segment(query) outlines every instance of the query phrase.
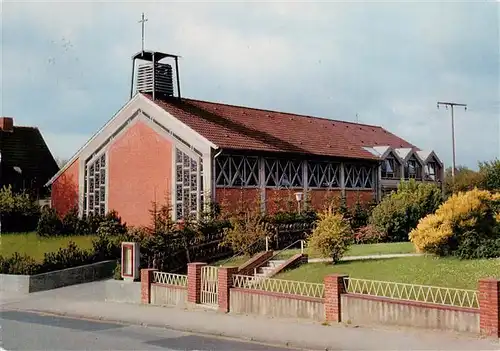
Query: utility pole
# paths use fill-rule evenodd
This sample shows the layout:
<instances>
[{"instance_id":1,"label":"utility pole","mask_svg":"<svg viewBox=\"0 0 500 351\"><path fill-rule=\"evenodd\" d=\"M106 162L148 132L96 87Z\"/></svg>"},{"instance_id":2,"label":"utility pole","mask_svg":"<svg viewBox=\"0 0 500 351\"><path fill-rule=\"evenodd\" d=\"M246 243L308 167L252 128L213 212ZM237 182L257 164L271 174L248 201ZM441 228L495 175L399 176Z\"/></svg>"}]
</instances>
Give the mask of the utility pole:
<instances>
[{"instance_id":1,"label":"utility pole","mask_svg":"<svg viewBox=\"0 0 500 351\"><path fill-rule=\"evenodd\" d=\"M455 140L455 136L454 119L454 106L459 106L464 107L465 111L467 110L467 104L458 103L450 102L442 102L438 101L437 103L437 107L439 110L439 106L442 105L446 106L447 110L449 105L451 109L451 116L452 138L452 178L454 181L455 177L456 163Z\"/></svg>"}]
</instances>

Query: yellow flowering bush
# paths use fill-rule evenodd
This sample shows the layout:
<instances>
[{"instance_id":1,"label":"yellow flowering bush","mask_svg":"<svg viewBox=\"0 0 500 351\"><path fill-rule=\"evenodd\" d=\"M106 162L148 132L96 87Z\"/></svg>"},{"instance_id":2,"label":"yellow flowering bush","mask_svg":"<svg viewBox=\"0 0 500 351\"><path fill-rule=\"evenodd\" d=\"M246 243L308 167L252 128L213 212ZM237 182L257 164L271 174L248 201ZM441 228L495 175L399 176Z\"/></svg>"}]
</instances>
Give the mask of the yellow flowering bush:
<instances>
[{"instance_id":1,"label":"yellow flowering bush","mask_svg":"<svg viewBox=\"0 0 500 351\"><path fill-rule=\"evenodd\" d=\"M500 256L500 194L494 194L488 191L475 189L467 192L460 192L453 195L437 209L435 213L428 215L420 220L416 228L410 232L409 237L414 244L418 252L424 252L442 255L453 255L465 258L494 257Z\"/></svg>"}]
</instances>

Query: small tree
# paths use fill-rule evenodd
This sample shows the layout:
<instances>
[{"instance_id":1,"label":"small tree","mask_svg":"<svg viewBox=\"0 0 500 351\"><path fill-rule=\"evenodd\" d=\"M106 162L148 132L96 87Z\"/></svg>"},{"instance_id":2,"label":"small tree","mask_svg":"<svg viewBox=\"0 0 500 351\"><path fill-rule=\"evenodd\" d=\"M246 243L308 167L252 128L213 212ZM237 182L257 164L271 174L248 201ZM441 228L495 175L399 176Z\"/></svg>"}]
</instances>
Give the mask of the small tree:
<instances>
[{"instance_id":1,"label":"small tree","mask_svg":"<svg viewBox=\"0 0 500 351\"><path fill-rule=\"evenodd\" d=\"M448 197L455 193L469 191L475 188L482 188L484 181L484 173L475 171L468 168L464 166L457 166L455 173L455 178L452 177L451 166L446 170L444 178L444 193L445 197Z\"/></svg>"},{"instance_id":2,"label":"small tree","mask_svg":"<svg viewBox=\"0 0 500 351\"><path fill-rule=\"evenodd\" d=\"M496 159L489 162L483 162L479 163L480 174L481 173L483 177L483 185L484 189L492 191L500 191L500 159Z\"/></svg>"},{"instance_id":3,"label":"small tree","mask_svg":"<svg viewBox=\"0 0 500 351\"><path fill-rule=\"evenodd\" d=\"M386 235L389 241L408 241L408 235L411 230L417 226L419 219L436 210L442 201L442 194L440 189L434 184L417 182L413 180L399 183L397 192L394 192L384 198L373 210L370 219L370 224L372 224Z\"/></svg>"},{"instance_id":4,"label":"small tree","mask_svg":"<svg viewBox=\"0 0 500 351\"><path fill-rule=\"evenodd\" d=\"M319 215L319 219L316 227L313 231L308 240L308 246L314 251L319 253L324 257L330 257L333 259L333 263L339 262L346 251L347 251L352 240L352 230L348 221L339 213L335 213L330 209Z\"/></svg>"},{"instance_id":5,"label":"small tree","mask_svg":"<svg viewBox=\"0 0 500 351\"><path fill-rule=\"evenodd\" d=\"M262 250L264 246L264 238L271 235L270 225L264 221L260 216L248 214L241 218L233 217L230 221L232 227L224 228L224 237L222 245L226 246L230 246L235 253L242 253L246 255L252 255Z\"/></svg>"}]
</instances>

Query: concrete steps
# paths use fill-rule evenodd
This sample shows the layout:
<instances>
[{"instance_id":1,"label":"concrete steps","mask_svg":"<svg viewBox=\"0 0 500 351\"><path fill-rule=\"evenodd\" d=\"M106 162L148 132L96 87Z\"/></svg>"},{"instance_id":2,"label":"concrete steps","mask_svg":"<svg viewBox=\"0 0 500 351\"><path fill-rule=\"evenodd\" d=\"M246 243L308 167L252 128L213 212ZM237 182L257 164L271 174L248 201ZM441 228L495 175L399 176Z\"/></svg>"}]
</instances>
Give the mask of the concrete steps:
<instances>
[{"instance_id":1,"label":"concrete steps","mask_svg":"<svg viewBox=\"0 0 500 351\"><path fill-rule=\"evenodd\" d=\"M271 276L273 271L275 270L284 264L285 264L286 260L270 260L263 266L258 268L257 272L253 275L256 277L265 278Z\"/></svg>"}]
</instances>

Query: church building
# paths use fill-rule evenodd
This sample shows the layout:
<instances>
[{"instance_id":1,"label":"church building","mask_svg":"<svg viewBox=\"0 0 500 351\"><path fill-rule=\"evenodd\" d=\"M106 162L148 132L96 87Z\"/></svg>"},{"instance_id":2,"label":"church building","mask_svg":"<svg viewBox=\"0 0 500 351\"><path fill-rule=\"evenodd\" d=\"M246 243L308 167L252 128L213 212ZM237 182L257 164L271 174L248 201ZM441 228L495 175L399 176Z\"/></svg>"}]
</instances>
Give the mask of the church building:
<instances>
[{"instance_id":1,"label":"church building","mask_svg":"<svg viewBox=\"0 0 500 351\"><path fill-rule=\"evenodd\" d=\"M61 216L76 205L80 214L105 213L114 209L129 225L145 225L149 223L152 201L171 204L173 220L199 215L207 201L224 202L227 208L234 208L242 199L258 203L262 211L276 212L280 199L289 199L292 193L294 201L306 196L313 207L321 209L327 195L343 196L350 206L358 199L364 202L378 201L385 192L395 189L400 180L413 178L419 181L443 182L443 165L434 151L425 151L391 133L382 127L192 99L181 96L178 56L155 51L141 51L133 57L132 81L130 99L110 120L87 141L69 161L47 184L52 187L51 204Z\"/></svg>"}]
</instances>

